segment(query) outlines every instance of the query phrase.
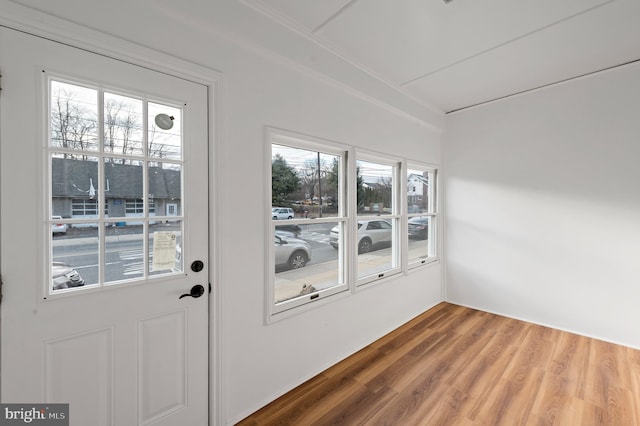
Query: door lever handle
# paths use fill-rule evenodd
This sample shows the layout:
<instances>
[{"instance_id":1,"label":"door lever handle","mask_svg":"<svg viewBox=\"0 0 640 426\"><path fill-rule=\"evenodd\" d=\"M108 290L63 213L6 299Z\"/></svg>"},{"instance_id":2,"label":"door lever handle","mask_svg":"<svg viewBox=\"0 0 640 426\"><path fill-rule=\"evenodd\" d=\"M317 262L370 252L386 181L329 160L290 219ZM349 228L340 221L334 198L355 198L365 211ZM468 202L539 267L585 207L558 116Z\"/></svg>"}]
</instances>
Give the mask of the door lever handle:
<instances>
[{"instance_id":1,"label":"door lever handle","mask_svg":"<svg viewBox=\"0 0 640 426\"><path fill-rule=\"evenodd\" d=\"M190 296L190 297L197 298L201 297L204 293L205 291L204 287L201 285L195 285L191 288L190 293L188 293L184 294L179 297L179 299Z\"/></svg>"}]
</instances>

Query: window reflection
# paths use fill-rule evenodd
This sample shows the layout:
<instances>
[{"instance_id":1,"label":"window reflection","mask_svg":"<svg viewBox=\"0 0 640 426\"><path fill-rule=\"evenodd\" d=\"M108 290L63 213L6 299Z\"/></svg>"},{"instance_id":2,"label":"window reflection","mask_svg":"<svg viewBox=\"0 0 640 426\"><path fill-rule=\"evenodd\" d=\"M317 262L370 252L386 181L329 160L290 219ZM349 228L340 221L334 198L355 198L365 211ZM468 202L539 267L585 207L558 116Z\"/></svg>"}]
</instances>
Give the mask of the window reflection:
<instances>
[{"instance_id":1,"label":"window reflection","mask_svg":"<svg viewBox=\"0 0 640 426\"><path fill-rule=\"evenodd\" d=\"M98 90L57 81L51 81L50 106L50 146L81 151L98 151Z\"/></svg>"},{"instance_id":2,"label":"window reflection","mask_svg":"<svg viewBox=\"0 0 640 426\"><path fill-rule=\"evenodd\" d=\"M432 179L432 173L420 170L408 170L407 179L407 205L409 214L429 212L430 210L430 183Z\"/></svg>"},{"instance_id":3,"label":"window reflection","mask_svg":"<svg viewBox=\"0 0 640 426\"><path fill-rule=\"evenodd\" d=\"M399 267L399 253L398 236L399 218L395 198L398 192L396 175L397 165L385 164L359 159L357 163L357 184L358 216L356 241L357 257L357 277L362 283L383 277L392 270Z\"/></svg>"},{"instance_id":4,"label":"window reflection","mask_svg":"<svg viewBox=\"0 0 640 426\"><path fill-rule=\"evenodd\" d=\"M389 165L384 165L362 160L358 160L357 165L357 190L358 214L366 215L369 214L393 214L393 203L394 186L393 177L393 167Z\"/></svg>"},{"instance_id":5,"label":"window reflection","mask_svg":"<svg viewBox=\"0 0 640 426\"><path fill-rule=\"evenodd\" d=\"M341 171L340 157L336 155L273 144L272 149L272 208L291 208L297 218L318 218L335 217L339 215L340 191L339 186Z\"/></svg>"},{"instance_id":6,"label":"window reflection","mask_svg":"<svg viewBox=\"0 0 640 426\"><path fill-rule=\"evenodd\" d=\"M134 155L139 156L143 154L143 104L142 100L132 98L109 93L104 93L104 140L103 144L105 152L127 155Z\"/></svg>"},{"instance_id":7,"label":"window reflection","mask_svg":"<svg viewBox=\"0 0 640 426\"><path fill-rule=\"evenodd\" d=\"M428 258L435 256L435 209L435 172L431 170L415 168L410 168L407 172L407 198L408 220L407 235L408 233L408 259L409 265L418 265L426 262Z\"/></svg>"},{"instance_id":8,"label":"window reflection","mask_svg":"<svg viewBox=\"0 0 640 426\"><path fill-rule=\"evenodd\" d=\"M79 223L71 225L66 223L56 223L56 228L66 224L61 231L53 234L52 247L52 290L57 291L72 288L82 288L99 283L100 276L98 250L98 241L99 229L97 223ZM58 222L64 222L63 218Z\"/></svg>"},{"instance_id":9,"label":"window reflection","mask_svg":"<svg viewBox=\"0 0 640 426\"><path fill-rule=\"evenodd\" d=\"M92 88L51 79L49 83L49 148L50 208L47 226L51 229L50 241L51 292L102 284L106 285L128 281L145 279L153 275L182 272L182 240L184 205L183 195L182 130L183 114L181 108L105 91L97 86ZM157 115L170 121L155 121Z\"/></svg>"},{"instance_id":10,"label":"window reflection","mask_svg":"<svg viewBox=\"0 0 640 426\"><path fill-rule=\"evenodd\" d=\"M329 244L330 239L339 227L338 221L325 223L292 225L284 223L276 226L273 234L275 274L275 304L301 296L321 291L344 283L341 272L342 268L339 255L339 248Z\"/></svg>"},{"instance_id":11,"label":"window reflection","mask_svg":"<svg viewBox=\"0 0 640 426\"><path fill-rule=\"evenodd\" d=\"M375 219L371 220L358 220L358 278L363 278L370 275L379 274L396 266L396 258L394 244L395 238L395 234L394 230L397 226L397 219L392 219L386 220Z\"/></svg>"}]
</instances>

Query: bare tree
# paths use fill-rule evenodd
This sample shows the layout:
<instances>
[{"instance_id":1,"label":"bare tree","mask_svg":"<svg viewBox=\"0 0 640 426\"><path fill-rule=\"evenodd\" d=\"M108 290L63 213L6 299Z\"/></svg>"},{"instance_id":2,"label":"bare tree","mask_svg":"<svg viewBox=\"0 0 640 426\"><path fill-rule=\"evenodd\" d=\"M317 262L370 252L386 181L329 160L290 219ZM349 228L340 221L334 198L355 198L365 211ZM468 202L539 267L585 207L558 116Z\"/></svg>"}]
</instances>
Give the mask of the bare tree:
<instances>
[{"instance_id":1,"label":"bare tree","mask_svg":"<svg viewBox=\"0 0 640 426\"><path fill-rule=\"evenodd\" d=\"M97 121L96 112L85 106L79 101L76 93L70 90L55 86L52 92L52 96L51 115L50 119L52 144L64 148L73 149L84 151L90 149L96 142L96 136ZM85 154L65 154L66 157L87 159Z\"/></svg>"},{"instance_id":2,"label":"bare tree","mask_svg":"<svg viewBox=\"0 0 640 426\"><path fill-rule=\"evenodd\" d=\"M105 114L104 129L105 136L104 137L104 150L107 151L114 152L115 148L117 135L119 127L119 119L118 117L124 105L122 101L118 101L110 98L105 101L104 110Z\"/></svg>"},{"instance_id":3,"label":"bare tree","mask_svg":"<svg viewBox=\"0 0 640 426\"><path fill-rule=\"evenodd\" d=\"M136 149L133 138L140 127L138 117L135 110L135 106L127 102L123 99L118 99L109 97L105 99L104 112L105 110L104 133L104 150L125 155L134 153ZM123 158L122 162L123 164L127 161Z\"/></svg>"}]
</instances>

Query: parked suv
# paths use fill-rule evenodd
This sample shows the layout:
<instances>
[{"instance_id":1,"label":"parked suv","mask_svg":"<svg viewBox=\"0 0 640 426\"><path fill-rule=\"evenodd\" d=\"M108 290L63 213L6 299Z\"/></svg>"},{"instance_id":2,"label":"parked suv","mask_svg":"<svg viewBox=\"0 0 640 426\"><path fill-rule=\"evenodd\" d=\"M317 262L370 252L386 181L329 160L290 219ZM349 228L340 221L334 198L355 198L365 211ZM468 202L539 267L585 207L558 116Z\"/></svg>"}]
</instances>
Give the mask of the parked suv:
<instances>
[{"instance_id":1,"label":"parked suv","mask_svg":"<svg viewBox=\"0 0 640 426\"><path fill-rule=\"evenodd\" d=\"M358 254L365 253L385 247L391 246L392 240L392 233L393 229L391 223L385 220L366 220L362 221L358 221ZM338 245L339 225L330 230L329 242L332 247L337 249Z\"/></svg>"},{"instance_id":2,"label":"parked suv","mask_svg":"<svg viewBox=\"0 0 640 426\"><path fill-rule=\"evenodd\" d=\"M288 237L282 234L274 234L275 260L276 268L284 266L289 269L296 269L304 267L311 259L311 249L309 244L303 240Z\"/></svg>"},{"instance_id":3,"label":"parked suv","mask_svg":"<svg viewBox=\"0 0 640 426\"><path fill-rule=\"evenodd\" d=\"M293 219L294 215L294 213L293 209L289 208L279 207L272 207L272 219L274 220L287 219Z\"/></svg>"}]
</instances>

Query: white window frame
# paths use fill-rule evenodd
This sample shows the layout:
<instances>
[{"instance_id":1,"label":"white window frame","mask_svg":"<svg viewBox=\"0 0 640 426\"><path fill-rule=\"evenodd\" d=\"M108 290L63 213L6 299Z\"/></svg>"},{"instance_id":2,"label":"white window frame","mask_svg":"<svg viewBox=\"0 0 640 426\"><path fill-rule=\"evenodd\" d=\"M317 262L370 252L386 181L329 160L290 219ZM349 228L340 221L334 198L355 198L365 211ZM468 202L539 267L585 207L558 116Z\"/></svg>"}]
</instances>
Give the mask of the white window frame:
<instances>
[{"instance_id":1,"label":"white window frame","mask_svg":"<svg viewBox=\"0 0 640 426\"><path fill-rule=\"evenodd\" d=\"M275 304L275 254L273 242L274 227L283 223L271 219L272 179L265 179L265 192L266 196L264 217L266 226L265 250L266 256L265 323L269 323L293 316L310 309L343 297L349 297L400 274L407 274L411 270L439 261L439 214L438 210L440 193L439 186L438 166L425 162L417 162L382 153L358 149L352 146L277 128L265 127L265 139L266 145L265 166L271 176L272 144L341 156L341 174L339 178L340 197L338 216L313 219L313 223L337 223L343 227L338 255L339 271L342 281L336 286ZM358 278L358 234L357 224L359 220L376 219L388 219L393 223L392 265L389 269ZM357 164L360 160L393 167L392 214L381 216L373 214L358 214L357 199ZM407 180L409 170L419 170L431 173L428 212L409 213ZM408 219L418 216L430 216L428 258L409 260ZM309 219L294 218L286 221L287 225L309 225Z\"/></svg>"},{"instance_id":2,"label":"white window frame","mask_svg":"<svg viewBox=\"0 0 640 426\"><path fill-rule=\"evenodd\" d=\"M326 223L337 223L345 229L340 235L341 240L339 244L338 257L339 283L332 287L275 304L275 256L273 242L273 237L275 226L283 224L272 220L271 208L272 192L272 179L265 179L267 197L264 215L266 222L265 251L267 255L266 264L267 288L265 292L266 318L267 323L295 314L300 311L300 307L322 304L328 297L341 294L349 294L352 289L350 285L352 281L348 258L349 249L348 236L349 232L350 178L350 167L350 160L353 156L352 148L335 142L276 128L267 127L265 138L267 146L267 153L265 167L271 177L272 145L280 145L339 156L341 159L339 179L339 200L337 216L318 218L313 219L313 224ZM309 225L309 219L294 219L286 220L286 225Z\"/></svg>"},{"instance_id":3,"label":"white window frame","mask_svg":"<svg viewBox=\"0 0 640 426\"><path fill-rule=\"evenodd\" d=\"M46 170L45 177L46 203L43 207L46 211L48 230L54 222L51 218L53 210L51 177L53 155L60 154L86 155L97 159L98 167L98 184L104 181L104 158L131 159L144 163L144 174L148 173L149 164L152 162L173 164L179 166L184 173L185 158L183 153L181 159L162 159L149 156L147 152L148 146L148 133L143 131L143 154L137 155L119 154L105 151L102 143L104 136L104 96L105 92L141 99L143 103L143 127L147 127L148 103L163 103L174 108L181 109L184 118L185 112L183 106L172 101L149 97L144 94L126 91L121 88L106 86L99 83L54 72L43 73L42 86L43 102L43 139ZM51 144L51 107L52 85L56 82L96 90L97 122L97 150L84 150L55 146ZM135 284L150 280L159 280L172 275L180 275L183 271L172 271L155 275L145 266L143 276L107 282L105 275L106 255L106 241L105 226L121 218L110 218L106 198L99 194L97 198L97 214L84 216L73 215L73 204L79 207L82 203L83 213L87 211L88 199L80 197L72 198L72 218L62 219L62 223L67 223L69 227L98 227L98 282L70 289L53 290L51 285L52 279L51 269L47 274L46 297L65 297L65 295L98 291L123 284ZM46 240L46 258L48 263L53 262L53 241L50 231ZM147 238L143 238L143 259L149 259L150 248ZM180 214L170 219L182 221L182 229L185 230L185 214ZM144 176L143 194L148 193L148 176ZM184 198L184 175L180 183L180 192ZM149 213L142 219L151 224L152 215ZM150 199L144 197L143 202L149 207ZM180 131L184 142L185 136L184 130ZM100 186L98 190L100 194L105 191ZM182 150L187 148L182 144ZM126 219L126 214L122 219Z\"/></svg>"},{"instance_id":4,"label":"white window frame","mask_svg":"<svg viewBox=\"0 0 640 426\"><path fill-rule=\"evenodd\" d=\"M403 245L404 258L406 259L406 269L410 270L439 261L438 250L439 246L438 242L439 238L439 215L438 211L439 203L439 184L438 167L432 164L406 161L403 176L404 185L402 198L405 211L403 229L402 233L404 238ZM419 170L430 173L430 177L427 212L410 213L408 207L407 185L408 175L410 170ZM428 235L428 257L420 259L409 259L408 252L408 245L409 241L408 232L408 221L413 217L423 217L426 216L430 217Z\"/></svg>"},{"instance_id":5,"label":"white window frame","mask_svg":"<svg viewBox=\"0 0 640 426\"><path fill-rule=\"evenodd\" d=\"M349 224L352 226L350 234L350 265L353 271L352 281L359 287L386 279L402 272L404 262L402 233L400 231L403 227L403 212L401 200L402 192L400 183L404 168L402 159L391 155L376 153L370 151L358 150L355 155L352 181L352 190L354 198L351 204L354 220ZM370 214L357 215L357 164L359 160L392 167L393 184L392 189L392 214L382 216ZM389 269L362 277L358 277L358 234L357 223L361 220L375 220L381 218L392 222L392 265Z\"/></svg>"}]
</instances>

